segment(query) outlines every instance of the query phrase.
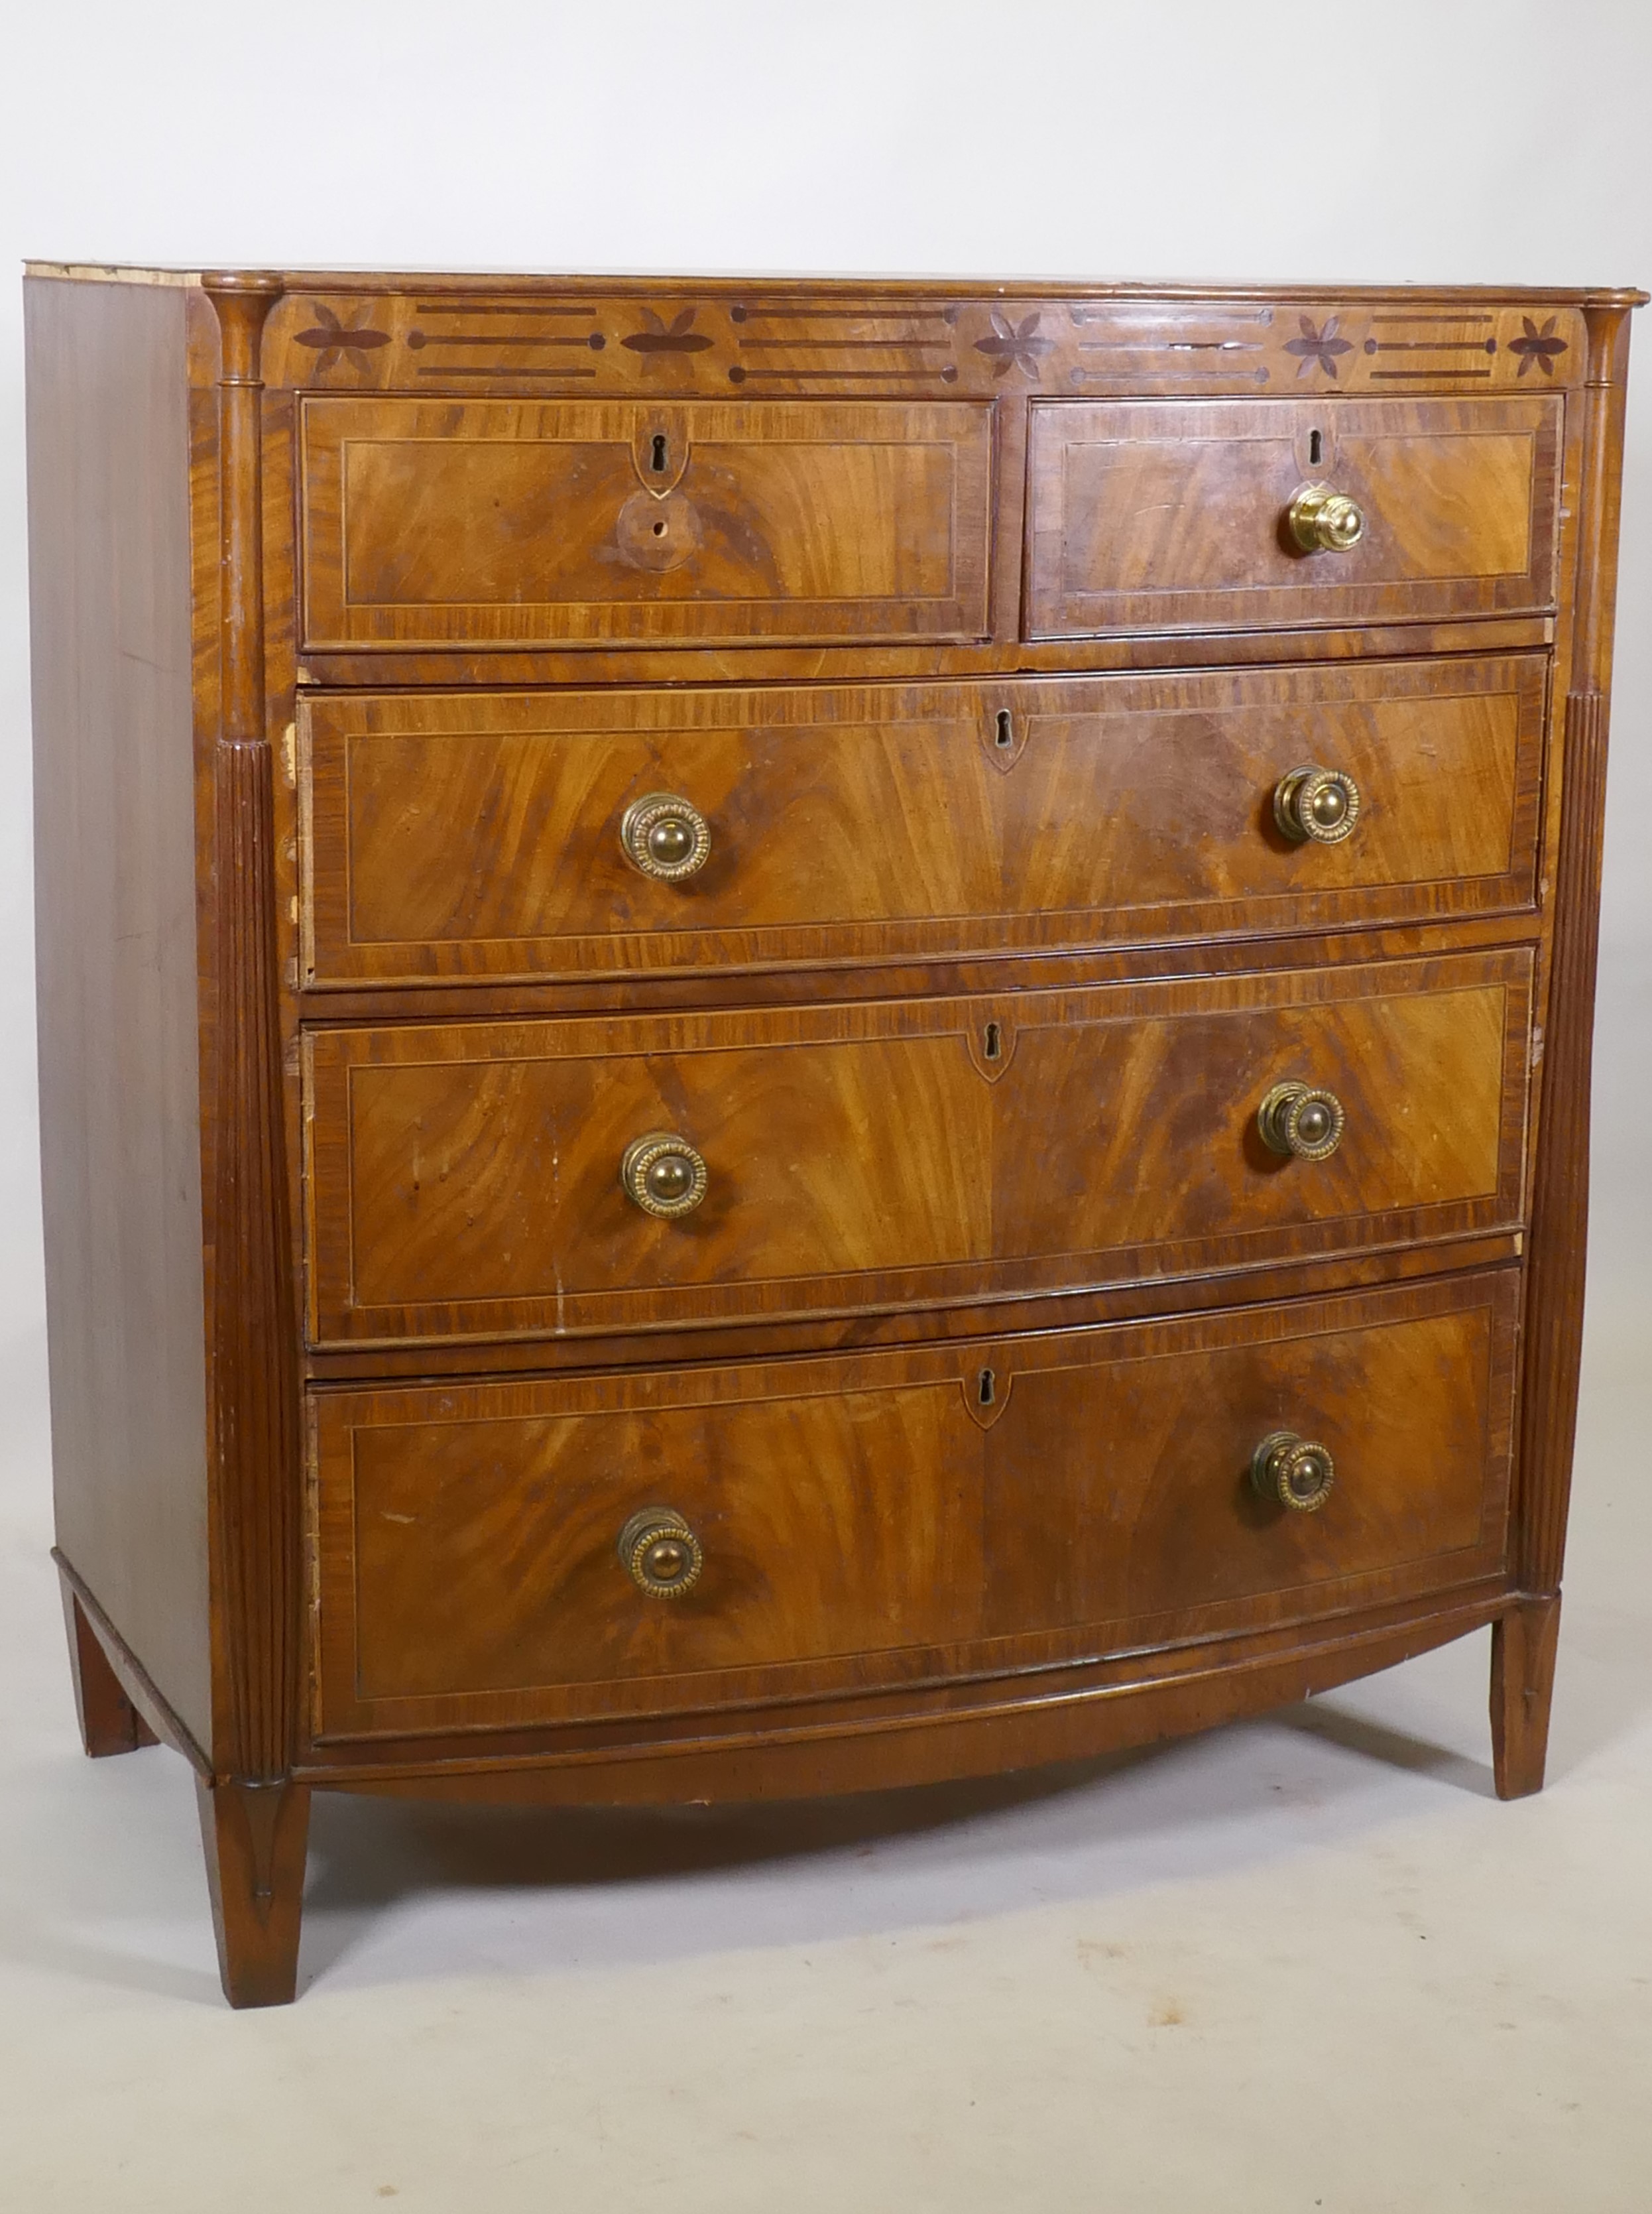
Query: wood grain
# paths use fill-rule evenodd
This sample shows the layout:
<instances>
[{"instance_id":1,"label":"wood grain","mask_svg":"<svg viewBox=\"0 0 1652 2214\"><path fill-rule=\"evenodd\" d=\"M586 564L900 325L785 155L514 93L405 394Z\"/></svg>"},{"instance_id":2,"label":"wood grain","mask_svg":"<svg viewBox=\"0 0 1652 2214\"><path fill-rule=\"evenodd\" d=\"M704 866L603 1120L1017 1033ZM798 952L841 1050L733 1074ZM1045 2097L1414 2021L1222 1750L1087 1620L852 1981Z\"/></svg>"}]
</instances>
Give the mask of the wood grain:
<instances>
[{"instance_id":1,"label":"wood grain","mask_svg":"<svg viewBox=\"0 0 1652 2214\"><path fill-rule=\"evenodd\" d=\"M1589 1187L1588 1137L1600 870L1606 787L1608 709L1627 361L1627 318L1602 315L1592 323L1589 458L1581 519L1573 670L1577 683L1565 704L1561 758L1563 804L1555 878L1542 1108L1535 1165L1533 1252L1527 1321L1526 1383L1521 1460L1521 1573L1526 1590L1544 1596L1560 1587L1570 1495L1582 1350Z\"/></svg>"},{"instance_id":2,"label":"wood grain","mask_svg":"<svg viewBox=\"0 0 1652 2214\"><path fill-rule=\"evenodd\" d=\"M277 1779L258 1784L197 1777L197 1795L223 1988L231 2006L240 2009L290 2003L296 1994L310 1792L307 1785Z\"/></svg>"},{"instance_id":3,"label":"wood grain","mask_svg":"<svg viewBox=\"0 0 1652 2214\"><path fill-rule=\"evenodd\" d=\"M33 279L26 289L36 914L41 1147L54 1488L58 1543L165 1695L203 1742L210 1735L206 1460L192 770L188 453L183 382L183 295L157 287L91 287Z\"/></svg>"},{"instance_id":4,"label":"wood grain","mask_svg":"<svg viewBox=\"0 0 1652 2214\"><path fill-rule=\"evenodd\" d=\"M1084 1654L1301 1619L1495 1571L1503 1559L1517 1280L1506 1274L1178 1322L1053 1334L978 1347L533 1383L322 1395L315 1402L320 1740L420 1728L509 1726L618 1711L636 1716L1050 1665ZM648 1504L674 1508L700 1538L706 1566L692 1590L668 1602L638 1593L614 1552L625 1519ZM1250 1489L1247 1463L1260 1438L1283 1425L1324 1440L1338 1460L1337 1489L1312 1515L1265 1507Z\"/></svg>"},{"instance_id":5,"label":"wood grain","mask_svg":"<svg viewBox=\"0 0 1652 2214\"><path fill-rule=\"evenodd\" d=\"M956 396L1158 391L1185 396L1305 392L1372 396L1576 388L1584 361L1582 295L1458 291L1451 300L1373 288L1265 292L1210 287L1143 296L1140 288L814 284L789 280L496 280L462 286L449 279L331 274L289 277L289 296L271 331L271 379L297 388L354 392L401 388L464 396L564 390L625 396L840 395L931 388Z\"/></svg>"},{"instance_id":6,"label":"wood grain","mask_svg":"<svg viewBox=\"0 0 1652 2214\"><path fill-rule=\"evenodd\" d=\"M67 1583L61 1587L77 1720L83 1747L88 1758L107 1758L156 1744L159 1738L126 1693L97 1636L82 1604Z\"/></svg>"},{"instance_id":7,"label":"wood grain","mask_svg":"<svg viewBox=\"0 0 1652 2214\"><path fill-rule=\"evenodd\" d=\"M1558 635L1558 613L1475 617L1458 621L1297 627L1219 633L1168 631L951 645L827 644L809 647L754 645L725 651L677 645L592 647L306 650L296 667L301 690L472 688L509 691L537 687L637 687L712 682L783 686L801 680L856 687L869 682L963 680L1032 675L1202 670L1214 664L1263 667L1391 659L1434 654L1473 657L1549 649ZM1019 573L1012 578L1019 622ZM1001 560L993 574L1001 582L1006 566Z\"/></svg>"},{"instance_id":8,"label":"wood grain","mask_svg":"<svg viewBox=\"0 0 1652 2214\"><path fill-rule=\"evenodd\" d=\"M301 1654L297 1588L297 1393L275 950L274 765L265 726L259 341L274 292L271 281L227 278L208 286L222 328L219 510L223 576L212 847L215 1005L210 1034L215 1123L211 1231L215 1263L210 1318L214 1391L210 1526L225 1685L221 1710L215 1712L214 1756L235 1787L274 1785L289 1771Z\"/></svg>"},{"instance_id":9,"label":"wood grain","mask_svg":"<svg viewBox=\"0 0 1652 2214\"><path fill-rule=\"evenodd\" d=\"M1545 1038L1545 1103L1536 1158L1532 1278L1527 1317L1527 1390L1522 1448L1523 1513L1522 1581L1539 1594L1558 1590L1563 1565L1582 1349L1588 1194L1588 1126L1600 878L1606 770L1606 706L1600 694L1574 694L1566 706L1564 756L1565 800L1557 896L1558 918L1549 985L1551 1012Z\"/></svg>"},{"instance_id":10,"label":"wood grain","mask_svg":"<svg viewBox=\"0 0 1652 2214\"><path fill-rule=\"evenodd\" d=\"M1319 1259L1289 1256L1204 1275L1161 1277L1062 1294L1054 1306L1047 1292L949 1306L805 1317L779 1324L769 1319L695 1325L690 1340L677 1328L489 1342L485 1356L486 1373L497 1377L566 1375L612 1367L664 1367L685 1356L722 1363L890 1346L977 1341L1058 1325L1064 1327L1202 1312L1232 1305L1317 1297L1500 1265L1521 1259L1527 1233L1518 1229L1425 1243L1377 1245ZM474 1377L479 1363L474 1342L417 1339L396 1346L376 1343L308 1349L302 1362L307 1381L315 1385Z\"/></svg>"},{"instance_id":11,"label":"wood grain","mask_svg":"<svg viewBox=\"0 0 1652 2214\"><path fill-rule=\"evenodd\" d=\"M313 1031L307 1039L311 1334L317 1343L610 1329L906 1306L1121 1281L1512 1225L1521 1220L1530 957L1514 952L1438 962L1052 994L775 1012ZM637 1210L618 1181L625 1144L653 1129L679 1132L709 1163L709 1196L692 1216L663 1222ZM1256 1138L1255 1115L1271 1086L1290 1076L1331 1085L1348 1110L1349 1135L1329 1161L1281 1160Z\"/></svg>"},{"instance_id":12,"label":"wood grain","mask_svg":"<svg viewBox=\"0 0 1652 2214\"><path fill-rule=\"evenodd\" d=\"M1495 1784L1498 1797L1506 1800L1533 1795L1543 1788L1561 1608L1558 1593L1542 1598L1523 1599L1499 1618L1493 1626L1490 1708Z\"/></svg>"},{"instance_id":13,"label":"wood grain","mask_svg":"<svg viewBox=\"0 0 1652 2214\"><path fill-rule=\"evenodd\" d=\"M305 1780L332 1789L466 1802L589 1806L713 1803L874 1790L1086 1758L1202 1730L1295 1702L1399 1663L1494 1623L1507 1602L1497 1583L1484 1581L1407 1603L1336 1616L1316 1630L1294 1623L1278 1631L1114 1656L1008 1681L840 1700L833 1705L726 1717L714 1735L698 1716L505 1735L357 1740L339 1748L316 1748L302 1771Z\"/></svg>"},{"instance_id":14,"label":"wood grain","mask_svg":"<svg viewBox=\"0 0 1652 2214\"><path fill-rule=\"evenodd\" d=\"M305 980L311 983L654 973L1186 938L1225 930L1339 927L1527 907L1533 898L1545 671L1533 657L1185 677L733 692L325 696L301 703L299 739L305 774ZM650 882L624 855L618 829L630 802L665 786L692 803L710 825L710 860L680 883ZM1271 797L1280 776L1310 760L1350 774L1362 799L1356 834L1338 845L1290 844L1273 822Z\"/></svg>"},{"instance_id":15,"label":"wood grain","mask_svg":"<svg viewBox=\"0 0 1652 2214\"><path fill-rule=\"evenodd\" d=\"M1553 1674L1582 1314L1588 1051L1630 292L176 273L61 269L28 285L46 1198L62 1569L86 1743L101 1752L162 1736L197 1772L226 1991L240 2005L293 1994L310 1786L616 1802L863 1789L1083 1755L1259 1711L1490 1624L1498 1789L1540 1784ZM713 824L706 871L670 889L621 865L618 818L649 789L680 790ZM617 1183L625 1141L664 1126L706 1153L708 1199L680 1225L641 1216ZM706 1567L682 1599L645 1599L615 1552L621 1510L667 1504L692 1516ZM1290 849L1270 825L1277 776L1310 760L1354 775L1365 807L1345 846ZM1349 1111L1342 1150L1318 1165L1265 1153L1254 1112L1280 1076L1331 1083ZM1259 1432L1319 1434L1339 1471L1320 1514L1266 1510L1244 1478ZM1368 528L1345 556L1288 551L1288 502L1310 480L1355 495Z\"/></svg>"},{"instance_id":16,"label":"wood grain","mask_svg":"<svg viewBox=\"0 0 1652 2214\"><path fill-rule=\"evenodd\" d=\"M1030 443L1031 496L1027 527L1027 631L1042 638L1160 627L1241 629L1276 622L1423 620L1545 608L1553 604L1562 404L1554 396L1491 400L1407 400L1034 405ZM1356 498L1366 517L1364 537L1348 552L1301 554L1283 525L1294 494L1307 482L1326 483Z\"/></svg>"},{"instance_id":17,"label":"wood grain","mask_svg":"<svg viewBox=\"0 0 1652 2214\"><path fill-rule=\"evenodd\" d=\"M543 405L384 401L310 401L302 413L306 644L637 641L976 637L987 632L986 563L991 421L984 408L960 403Z\"/></svg>"}]
</instances>

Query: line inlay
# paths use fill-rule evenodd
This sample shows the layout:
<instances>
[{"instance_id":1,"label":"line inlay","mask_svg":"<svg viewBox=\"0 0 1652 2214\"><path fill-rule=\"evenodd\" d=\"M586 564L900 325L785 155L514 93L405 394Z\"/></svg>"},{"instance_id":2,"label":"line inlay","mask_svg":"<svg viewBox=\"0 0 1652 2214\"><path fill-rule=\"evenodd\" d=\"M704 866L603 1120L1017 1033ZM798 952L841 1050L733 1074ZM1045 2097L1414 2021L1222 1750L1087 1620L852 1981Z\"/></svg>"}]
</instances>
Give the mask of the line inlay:
<instances>
[{"instance_id":1,"label":"line inlay","mask_svg":"<svg viewBox=\"0 0 1652 2214\"><path fill-rule=\"evenodd\" d=\"M409 333L406 342L411 350L419 351L428 347L499 347L538 348L574 346L594 351L602 350L605 343L600 334L580 333L529 335L498 333L437 334L417 329Z\"/></svg>"},{"instance_id":2,"label":"line inlay","mask_svg":"<svg viewBox=\"0 0 1652 2214\"><path fill-rule=\"evenodd\" d=\"M591 319L600 312L595 305L533 305L519 301L506 303L466 302L457 303L415 302L414 313L424 315L462 316L482 315L514 315L521 317L576 315Z\"/></svg>"},{"instance_id":3,"label":"line inlay","mask_svg":"<svg viewBox=\"0 0 1652 2214\"><path fill-rule=\"evenodd\" d=\"M728 370L728 381L737 384L749 381L824 382L866 381L886 383L900 381L934 382L937 375L942 382L956 382L958 370L951 364L937 371L934 367L910 370L889 368L851 369L802 369L783 367L759 368L737 364Z\"/></svg>"},{"instance_id":4,"label":"line inlay","mask_svg":"<svg viewBox=\"0 0 1652 2214\"><path fill-rule=\"evenodd\" d=\"M1251 382L1262 385L1271 381L1271 370L1265 366L1241 369L1235 364L1230 367L1217 367L1207 369L1157 370L1153 373L1163 382L1188 382L1211 381L1231 384ZM1122 382L1133 373L1123 364L1114 368L1093 368L1076 367L1070 371L1070 379L1073 383Z\"/></svg>"},{"instance_id":5,"label":"line inlay","mask_svg":"<svg viewBox=\"0 0 1652 2214\"><path fill-rule=\"evenodd\" d=\"M902 352L948 352L949 341L905 338L833 340L825 338L789 338L751 339L741 337L736 343L742 351L789 348L814 352L872 350Z\"/></svg>"},{"instance_id":6,"label":"line inlay","mask_svg":"<svg viewBox=\"0 0 1652 2214\"><path fill-rule=\"evenodd\" d=\"M525 380L553 376L558 380L596 377L598 371L593 367L564 366L538 368L532 364L469 366L454 363L418 366L418 376L450 380L460 378L504 378Z\"/></svg>"},{"instance_id":7,"label":"line inlay","mask_svg":"<svg viewBox=\"0 0 1652 2214\"><path fill-rule=\"evenodd\" d=\"M1497 350L1497 339L1492 339L1455 341L1403 341L1366 339L1364 351L1369 354L1403 352L1437 352L1493 354Z\"/></svg>"},{"instance_id":8,"label":"line inlay","mask_svg":"<svg viewBox=\"0 0 1652 2214\"><path fill-rule=\"evenodd\" d=\"M787 309L735 307L729 309L730 320L737 323L756 321L826 320L850 322L876 322L892 321L935 323L950 321L944 311L916 309L879 310L850 309L804 308Z\"/></svg>"}]
</instances>

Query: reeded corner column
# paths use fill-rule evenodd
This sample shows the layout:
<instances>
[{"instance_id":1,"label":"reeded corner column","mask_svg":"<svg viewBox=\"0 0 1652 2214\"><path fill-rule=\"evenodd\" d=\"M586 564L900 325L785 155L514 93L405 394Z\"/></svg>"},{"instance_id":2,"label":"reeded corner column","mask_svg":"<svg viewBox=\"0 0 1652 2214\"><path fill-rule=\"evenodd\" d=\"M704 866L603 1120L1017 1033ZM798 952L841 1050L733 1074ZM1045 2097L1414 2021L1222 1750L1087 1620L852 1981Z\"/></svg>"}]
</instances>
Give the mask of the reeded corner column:
<instances>
[{"instance_id":1,"label":"reeded corner column","mask_svg":"<svg viewBox=\"0 0 1652 2214\"><path fill-rule=\"evenodd\" d=\"M1522 1361L1520 1436L1513 1560L1522 1598L1493 1629L1492 1723L1498 1794L1514 1798L1540 1789L1545 1770L1578 1398L1587 1257L1592 1054L1607 754L1607 725L1630 303L1627 299L1585 309L1590 350L1583 396L1587 413L1575 601L1575 628L1560 749L1563 798L1558 857L1552 891L1554 921L1543 1047L1540 1122L1536 1154Z\"/></svg>"},{"instance_id":2,"label":"reeded corner column","mask_svg":"<svg viewBox=\"0 0 1652 2214\"><path fill-rule=\"evenodd\" d=\"M212 1381L210 1522L221 1710L215 1717L212 1781L202 1788L202 1812L225 1990L234 2004L274 2003L294 1994L308 1792L290 1783L300 1685L299 1408L280 1047L275 860L274 761L265 724L259 353L264 323L283 287L277 277L236 272L203 278L220 326L219 466L221 554L220 718L216 747L211 946L216 1013L205 1093L214 1117L215 1175L211 1187L212 1290L208 1323Z\"/></svg>"}]
</instances>

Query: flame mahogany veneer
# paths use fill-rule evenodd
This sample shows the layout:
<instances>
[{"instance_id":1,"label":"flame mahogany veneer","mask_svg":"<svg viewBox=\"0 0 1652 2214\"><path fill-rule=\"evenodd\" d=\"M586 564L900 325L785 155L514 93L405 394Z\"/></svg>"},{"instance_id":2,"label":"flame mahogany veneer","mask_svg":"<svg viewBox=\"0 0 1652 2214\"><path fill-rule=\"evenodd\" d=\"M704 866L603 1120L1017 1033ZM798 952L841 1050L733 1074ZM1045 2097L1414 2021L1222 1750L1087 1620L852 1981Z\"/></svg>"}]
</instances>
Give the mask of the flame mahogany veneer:
<instances>
[{"instance_id":1,"label":"flame mahogany veneer","mask_svg":"<svg viewBox=\"0 0 1652 2214\"><path fill-rule=\"evenodd\" d=\"M58 1548L87 1752L168 1741L194 1765L226 1992L235 2005L291 1998L313 1789L613 1804L856 1789L1022 1766L1145 1742L1300 1697L1490 1624L1497 1789L1540 1787L1552 1682L1582 1324L1590 1031L1630 293L661 281L94 269L35 264L27 284L43 1124Z\"/></svg>"}]
</instances>

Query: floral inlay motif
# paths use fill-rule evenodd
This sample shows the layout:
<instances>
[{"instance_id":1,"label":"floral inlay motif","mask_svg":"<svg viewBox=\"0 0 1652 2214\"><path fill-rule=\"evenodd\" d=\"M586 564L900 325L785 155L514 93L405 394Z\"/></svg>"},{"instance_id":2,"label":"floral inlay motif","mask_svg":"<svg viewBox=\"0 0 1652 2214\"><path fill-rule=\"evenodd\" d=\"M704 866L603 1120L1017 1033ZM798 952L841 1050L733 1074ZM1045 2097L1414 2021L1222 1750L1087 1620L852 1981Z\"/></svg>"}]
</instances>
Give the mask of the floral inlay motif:
<instances>
[{"instance_id":1,"label":"floral inlay motif","mask_svg":"<svg viewBox=\"0 0 1652 2214\"><path fill-rule=\"evenodd\" d=\"M640 309L645 327L619 340L624 348L643 357L643 373L645 378L666 365L670 356L682 357L708 350L715 343L711 336L692 330L697 309L691 305L680 310L668 326L661 316L645 307Z\"/></svg>"},{"instance_id":2,"label":"floral inlay motif","mask_svg":"<svg viewBox=\"0 0 1652 2214\"><path fill-rule=\"evenodd\" d=\"M1005 377L1012 368L1019 368L1034 382L1039 379L1040 358L1052 351L1053 341L1036 336L1041 320L1041 311L1032 311L1017 326L995 309L991 311L992 335L974 341L975 349L992 360L994 378Z\"/></svg>"},{"instance_id":3,"label":"floral inlay motif","mask_svg":"<svg viewBox=\"0 0 1652 2214\"><path fill-rule=\"evenodd\" d=\"M1285 352L1299 358L1298 379L1316 364L1332 379L1338 380L1337 358L1354 351L1350 341L1338 336L1338 319L1334 315L1326 318L1322 331L1316 328L1311 318L1305 315L1299 316L1301 335L1286 342Z\"/></svg>"},{"instance_id":4,"label":"floral inlay motif","mask_svg":"<svg viewBox=\"0 0 1652 2214\"><path fill-rule=\"evenodd\" d=\"M1567 342L1556 335L1557 316L1550 315L1539 330L1531 317L1522 315L1523 335L1509 342L1509 351L1520 358L1518 376L1523 378L1535 362L1544 377L1553 377L1553 359L1567 350Z\"/></svg>"},{"instance_id":5,"label":"floral inlay motif","mask_svg":"<svg viewBox=\"0 0 1652 2214\"><path fill-rule=\"evenodd\" d=\"M325 303L313 303L318 326L294 333L294 343L317 351L317 373L329 370L346 358L351 367L365 372L371 369L370 352L391 343L389 334L362 325L344 325Z\"/></svg>"}]
</instances>

